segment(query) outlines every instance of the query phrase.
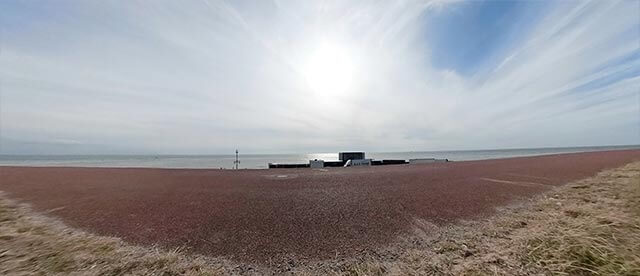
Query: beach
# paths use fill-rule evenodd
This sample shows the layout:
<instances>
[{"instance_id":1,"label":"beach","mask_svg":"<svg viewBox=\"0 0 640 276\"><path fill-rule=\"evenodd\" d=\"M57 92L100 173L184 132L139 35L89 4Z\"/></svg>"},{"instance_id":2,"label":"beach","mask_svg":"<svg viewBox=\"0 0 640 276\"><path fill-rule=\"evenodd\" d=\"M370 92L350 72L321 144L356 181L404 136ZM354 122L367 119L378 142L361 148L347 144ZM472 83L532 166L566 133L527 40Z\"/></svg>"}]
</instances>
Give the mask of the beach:
<instances>
[{"instance_id":1,"label":"beach","mask_svg":"<svg viewBox=\"0 0 640 276\"><path fill-rule=\"evenodd\" d=\"M0 167L0 188L9 198L31 204L35 210L60 219L68 225L101 235L120 237L125 241L140 245L158 244L165 248L182 247L194 253L252 263L276 262L294 259L317 260L366 252L393 242L399 236L408 234L417 219L440 225L453 224L461 220L476 219L494 214L496 209L536 195L568 182L592 176L600 171L640 160L640 150L622 150L432 164L351 168L248 170L161 169L135 168Z\"/></svg>"}]
</instances>

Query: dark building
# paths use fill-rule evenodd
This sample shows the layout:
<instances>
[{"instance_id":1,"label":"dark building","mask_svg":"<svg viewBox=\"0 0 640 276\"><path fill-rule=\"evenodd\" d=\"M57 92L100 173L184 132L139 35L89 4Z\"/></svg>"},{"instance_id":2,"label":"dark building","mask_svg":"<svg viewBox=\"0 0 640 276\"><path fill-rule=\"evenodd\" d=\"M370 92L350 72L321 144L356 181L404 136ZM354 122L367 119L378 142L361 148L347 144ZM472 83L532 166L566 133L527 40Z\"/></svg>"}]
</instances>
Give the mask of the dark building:
<instances>
[{"instance_id":1,"label":"dark building","mask_svg":"<svg viewBox=\"0 0 640 276\"><path fill-rule=\"evenodd\" d=\"M365 159L365 153L363 152L340 152L339 155L339 160L341 161L354 160Z\"/></svg>"}]
</instances>

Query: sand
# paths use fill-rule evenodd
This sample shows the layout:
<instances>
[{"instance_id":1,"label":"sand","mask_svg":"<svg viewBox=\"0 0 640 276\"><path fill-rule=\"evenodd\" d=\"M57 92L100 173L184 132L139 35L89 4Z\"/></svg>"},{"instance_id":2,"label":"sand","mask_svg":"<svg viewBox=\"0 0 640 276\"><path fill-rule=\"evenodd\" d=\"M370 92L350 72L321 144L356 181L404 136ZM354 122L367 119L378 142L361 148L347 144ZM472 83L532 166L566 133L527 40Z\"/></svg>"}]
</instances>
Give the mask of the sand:
<instances>
[{"instance_id":1,"label":"sand","mask_svg":"<svg viewBox=\"0 0 640 276\"><path fill-rule=\"evenodd\" d=\"M267 262L293 258L312 260L354 254L387 244L410 230L416 217L438 224L454 223L461 219L472 219L494 214L496 208L534 195L566 182L591 176L602 170L640 160L640 150L625 150L434 164L386 166L359 168L244 170L236 171L222 170L96 168L0 167L0 188L12 198L32 204L35 209L61 219L67 224L98 234L116 236L133 243L145 245L158 244L168 247L184 246L194 252L249 262Z\"/></svg>"}]
</instances>

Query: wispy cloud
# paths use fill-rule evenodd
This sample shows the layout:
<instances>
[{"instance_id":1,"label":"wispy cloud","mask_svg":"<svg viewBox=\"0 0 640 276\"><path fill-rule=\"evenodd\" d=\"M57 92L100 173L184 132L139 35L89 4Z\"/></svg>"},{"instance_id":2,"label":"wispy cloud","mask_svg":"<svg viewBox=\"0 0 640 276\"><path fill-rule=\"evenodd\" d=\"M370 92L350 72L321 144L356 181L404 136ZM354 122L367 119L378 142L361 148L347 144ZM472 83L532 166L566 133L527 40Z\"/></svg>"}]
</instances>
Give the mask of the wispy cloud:
<instances>
[{"instance_id":1,"label":"wispy cloud","mask_svg":"<svg viewBox=\"0 0 640 276\"><path fill-rule=\"evenodd\" d=\"M553 2L533 14L527 28L515 29L514 39L491 46L490 62L483 62L474 74L462 73L460 68L433 64L434 55L456 55L455 48L442 50L427 34L428 29L446 33L447 25L438 25L429 18L445 18L470 2L438 1L317 2L285 1L260 1L248 3L209 0L201 1L109 1L3 2L0 7L0 153L39 152L72 153L110 152L201 153L227 152L237 147L256 152L333 151L338 149L411 150L587 145L596 144L628 144L640 142L640 1ZM307 64L323 42L338 46L353 67L347 88L336 94L309 86ZM496 25L486 24L482 35L491 40Z\"/></svg>"}]
</instances>

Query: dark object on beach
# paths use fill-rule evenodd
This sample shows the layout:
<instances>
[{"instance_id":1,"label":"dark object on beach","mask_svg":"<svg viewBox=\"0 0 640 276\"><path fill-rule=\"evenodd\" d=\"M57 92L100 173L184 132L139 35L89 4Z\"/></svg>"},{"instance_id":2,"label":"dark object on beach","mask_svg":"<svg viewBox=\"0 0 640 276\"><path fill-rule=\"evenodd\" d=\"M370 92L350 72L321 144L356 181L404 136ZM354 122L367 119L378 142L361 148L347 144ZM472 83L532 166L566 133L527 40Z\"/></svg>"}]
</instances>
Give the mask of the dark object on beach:
<instances>
[{"instance_id":1,"label":"dark object on beach","mask_svg":"<svg viewBox=\"0 0 640 276\"><path fill-rule=\"evenodd\" d=\"M373 160L371 163L371 165L375 166L386 165L396 165L407 164L409 163L405 160L397 159L384 159L382 160Z\"/></svg>"},{"instance_id":2,"label":"dark object on beach","mask_svg":"<svg viewBox=\"0 0 640 276\"><path fill-rule=\"evenodd\" d=\"M382 159L382 165L393 165L405 164L409 163L405 160L388 159L384 159L383 161Z\"/></svg>"},{"instance_id":3,"label":"dark object on beach","mask_svg":"<svg viewBox=\"0 0 640 276\"><path fill-rule=\"evenodd\" d=\"M277 163L269 163L268 166L270 168L306 168L310 167L310 164L308 163L303 164L301 163L295 164Z\"/></svg>"},{"instance_id":4,"label":"dark object on beach","mask_svg":"<svg viewBox=\"0 0 640 276\"><path fill-rule=\"evenodd\" d=\"M324 161L324 166L327 167L343 167L345 163L345 161Z\"/></svg>"}]
</instances>

